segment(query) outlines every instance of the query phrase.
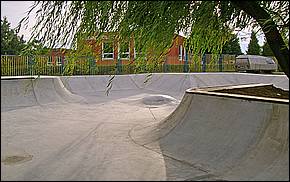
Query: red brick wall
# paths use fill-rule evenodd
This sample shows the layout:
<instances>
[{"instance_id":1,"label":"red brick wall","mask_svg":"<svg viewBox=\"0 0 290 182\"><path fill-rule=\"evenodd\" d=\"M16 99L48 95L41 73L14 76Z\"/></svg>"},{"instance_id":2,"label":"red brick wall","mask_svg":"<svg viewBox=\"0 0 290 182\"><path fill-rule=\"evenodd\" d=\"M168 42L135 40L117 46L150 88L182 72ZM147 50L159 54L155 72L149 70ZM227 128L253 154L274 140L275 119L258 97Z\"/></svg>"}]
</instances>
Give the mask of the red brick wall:
<instances>
[{"instance_id":1,"label":"red brick wall","mask_svg":"<svg viewBox=\"0 0 290 182\"><path fill-rule=\"evenodd\" d=\"M184 64L184 50L183 48L182 55L182 61L179 60L179 45L183 45L184 39L184 37L177 35L174 40L172 47L171 47L166 55L166 64ZM101 65L112 65L116 64L118 57L118 41L116 40L114 40L114 59L109 59L111 60L105 59L107 60L102 60L102 43L96 44L96 42L93 46L93 51L95 52L96 58L96 64ZM130 53L130 59L128 60L123 59L121 60L122 64L132 64L134 61L134 42L132 37L130 40L129 47L130 45L130 50L129 55Z\"/></svg>"},{"instance_id":2,"label":"red brick wall","mask_svg":"<svg viewBox=\"0 0 290 182\"><path fill-rule=\"evenodd\" d=\"M118 41L116 40L112 41L114 42L114 59L107 60L102 60L102 43L97 44L95 40L87 40L87 43L92 45L92 48L95 54L96 58L96 64L101 65L115 65L117 61L118 57ZM184 48L183 46L182 57L182 61L179 60L179 45L183 45L184 39L184 37L177 35L174 40L172 46L166 55L166 64L184 64ZM123 65L130 64L134 63L134 42L132 37L130 40L129 47L130 45L130 50L129 55L130 53L130 59L128 60L122 59L121 61ZM68 52L68 50L62 51L59 49L54 49L51 53L52 58L52 62L55 63L55 56L60 56L64 57Z\"/></svg>"},{"instance_id":3,"label":"red brick wall","mask_svg":"<svg viewBox=\"0 0 290 182\"><path fill-rule=\"evenodd\" d=\"M168 53L166 59L166 64L184 64L184 51L182 51L182 61L179 60L179 45L183 45L184 39L185 38L179 35L174 39L173 44Z\"/></svg>"},{"instance_id":4,"label":"red brick wall","mask_svg":"<svg viewBox=\"0 0 290 182\"><path fill-rule=\"evenodd\" d=\"M49 57L50 55L52 59L52 64L55 64L56 62L57 57L62 57L62 60L64 60L64 56L68 53L68 50L54 49L49 53Z\"/></svg>"}]
</instances>

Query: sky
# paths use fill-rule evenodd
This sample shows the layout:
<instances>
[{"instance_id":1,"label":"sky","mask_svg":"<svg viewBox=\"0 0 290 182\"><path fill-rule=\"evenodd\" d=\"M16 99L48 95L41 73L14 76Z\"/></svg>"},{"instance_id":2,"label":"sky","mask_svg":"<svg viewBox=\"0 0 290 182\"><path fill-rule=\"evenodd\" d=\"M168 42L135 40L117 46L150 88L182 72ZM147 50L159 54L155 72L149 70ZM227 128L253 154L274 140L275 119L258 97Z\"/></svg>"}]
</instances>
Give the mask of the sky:
<instances>
[{"instance_id":1,"label":"sky","mask_svg":"<svg viewBox=\"0 0 290 182\"><path fill-rule=\"evenodd\" d=\"M15 28L18 24L21 19L26 16L26 11L28 11L30 6L33 4L33 1L1 1L1 21L5 15L6 16L11 26L10 28ZM31 21L27 30L23 29L21 29L18 35L24 35L24 40L28 40L31 35L29 28L30 27L36 22L34 18L33 17L29 19L31 20Z\"/></svg>"},{"instance_id":2,"label":"sky","mask_svg":"<svg viewBox=\"0 0 290 182\"><path fill-rule=\"evenodd\" d=\"M11 23L11 28L15 28L18 24L21 19L26 16L26 12L28 11L30 6L32 6L33 2L34 1L1 1L1 18L2 20L5 15L7 18L9 23ZM250 30L246 30L242 32L239 32L238 34L241 50L244 54L246 52L248 45L250 41L250 37L251 33ZM21 28L19 34L18 33L19 36L24 35L24 40L27 40L26 41L30 38L31 34L31 28L34 24L36 21L35 17L35 13L32 13L32 15L29 19L28 29ZM263 34L257 37L260 45L261 47L264 43L264 36Z\"/></svg>"}]
</instances>

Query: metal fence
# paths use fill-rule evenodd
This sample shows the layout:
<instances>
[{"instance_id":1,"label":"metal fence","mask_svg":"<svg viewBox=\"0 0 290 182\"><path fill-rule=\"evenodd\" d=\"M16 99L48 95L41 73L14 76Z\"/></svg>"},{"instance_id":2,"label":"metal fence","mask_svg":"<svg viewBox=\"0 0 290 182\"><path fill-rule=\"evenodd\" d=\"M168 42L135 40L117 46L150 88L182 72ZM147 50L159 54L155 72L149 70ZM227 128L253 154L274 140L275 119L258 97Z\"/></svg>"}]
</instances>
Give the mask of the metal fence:
<instances>
[{"instance_id":1,"label":"metal fence","mask_svg":"<svg viewBox=\"0 0 290 182\"><path fill-rule=\"evenodd\" d=\"M211 60L211 55L204 55L200 61L195 61L190 58L186 61L181 61L180 64L169 64L165 62L156 65L146 66L143 65L143 67L137 64L124 64L117 62L116 64L104 65L97 64L95 60L91 57L81 57L73 61L69 61L64 58L66 57L38 56L29 57L27 56L1 55L1 76L11 76L34 75L81 75L97 75L120 74L131 74L138 73L155 72L159 73L166 72L164 73L201 72L222 72L235 71L234 67L235 55L223 55L217 60Z\"/></svg>"}]
</instances>

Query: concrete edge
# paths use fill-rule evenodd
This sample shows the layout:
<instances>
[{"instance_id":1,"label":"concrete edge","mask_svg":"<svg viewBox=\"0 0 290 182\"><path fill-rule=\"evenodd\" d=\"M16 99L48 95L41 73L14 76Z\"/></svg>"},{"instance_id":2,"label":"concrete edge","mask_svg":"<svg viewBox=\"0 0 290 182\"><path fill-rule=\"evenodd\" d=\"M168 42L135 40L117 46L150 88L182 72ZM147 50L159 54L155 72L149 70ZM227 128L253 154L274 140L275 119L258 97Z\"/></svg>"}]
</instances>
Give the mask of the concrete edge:
<instances>
[{"instance_id":1,"label":"concrete edge","mask_svg":"<svg viewBox=\"0 0 290 182\"><path fill-rule=\"evenodd\" d=\"M226 97L230 98L241 99L251 101L257 101L274 103L285 104L289 105L289 99L280 99L265 97L251 96L247 95L235 94L224 93L216 92L215 91L226 89L244 88L260 86L265 86L272 85L274 84L247 84L245 85L241 85L227 86L215 87L197 88L192 89L192 88L186 90L186 93L193 94L206 95L222 97Z\"/></svg>"}]
</instances>

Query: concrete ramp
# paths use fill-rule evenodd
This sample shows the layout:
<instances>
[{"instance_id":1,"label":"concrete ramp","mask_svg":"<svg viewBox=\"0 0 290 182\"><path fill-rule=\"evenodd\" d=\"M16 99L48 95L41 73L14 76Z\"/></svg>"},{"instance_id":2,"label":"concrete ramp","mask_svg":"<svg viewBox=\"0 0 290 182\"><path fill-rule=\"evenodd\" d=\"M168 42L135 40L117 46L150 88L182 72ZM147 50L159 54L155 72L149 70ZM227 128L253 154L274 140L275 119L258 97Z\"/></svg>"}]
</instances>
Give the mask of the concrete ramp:
<instances>
[{"instance_id":1,"label":"concrete ramp","mask_svg":"<svg viewBox=\"0 0 290 182\"><path fill-rule=\"evenodd\" d=\"M289 90L289 82L288 78L283 75L264 75L256 74L234 73L191 73L187 74L181 73L173 73L167 74L157 73L149 76L145 74L135 75L128 75L130 79L134 81L138 87L146 91L152 91L170 95L180 99L182 98L186 89L193 88L199 88L219 86L226 86L246 84L272 83L277 87L285 90ZM129 78L126 79L129 80Z\"/></svg>"},{"instance_id":2,"label":"concrete ramp","mask_svg":"<svg viewBox=\"0 0 290 182\"><path fill-rule=\"evenodd\" d=\"M170 73L166 74L162 73L155 73L153 74L121 75L113 76L106 75L88 76L59 77L64 85L71 93L79 95L87 99L87 102L97 103L116 99L120 98L124 98L142 93L162 94L166 94L181 100L184 94L186 89L193 88L198 88L218 86L225 86L245 84L270 83L274 84L275 86L289 91L289 79L284 75L263 75L255 74L233 73ZM110 86L108 96L106 92Z\"/></svg>"},{"instance_id":3,"label":"concrete ramp","mask_svg":"<svg viewBox=\"0 0 290 182\"><path fill-rule=\"evenodd\" d=\"M145 125L140 125L131 130L131 136L136 143L147 148L163 154L163 155L185 163L198 169L205 173L198 176L191 176L186 180L289 180L289 102L279 103L251 100L244 98L237 98L221 97L209 95L202 95L187 91L177 109L167 118L161 122L156 124L149 123Z\"/></svg>"},{"instance_id":4,"label":"concrete ramp","mask_svg":"<svg viewBox=\"0 0 290 182\"><path fill-rule=\"evenodd\" d=\"M38 105L57 104L71 103L76 102L81 102L85 100L81 97L72 93L66 89L59 77L44 77L40 78L32 77L20 77L18 78L13 78L1 79L1 109L15 109L23 107L29 107Z\"/></svg>"}]
</instances>

